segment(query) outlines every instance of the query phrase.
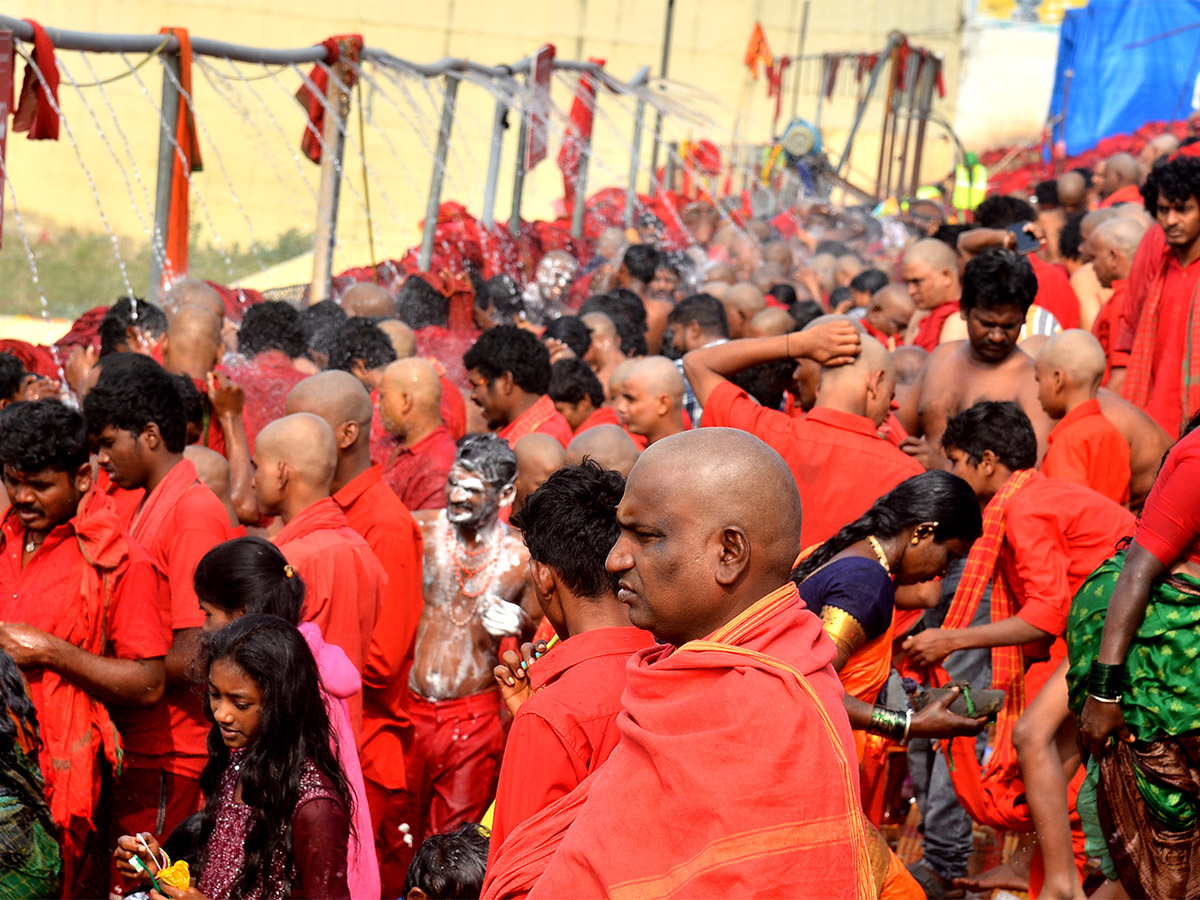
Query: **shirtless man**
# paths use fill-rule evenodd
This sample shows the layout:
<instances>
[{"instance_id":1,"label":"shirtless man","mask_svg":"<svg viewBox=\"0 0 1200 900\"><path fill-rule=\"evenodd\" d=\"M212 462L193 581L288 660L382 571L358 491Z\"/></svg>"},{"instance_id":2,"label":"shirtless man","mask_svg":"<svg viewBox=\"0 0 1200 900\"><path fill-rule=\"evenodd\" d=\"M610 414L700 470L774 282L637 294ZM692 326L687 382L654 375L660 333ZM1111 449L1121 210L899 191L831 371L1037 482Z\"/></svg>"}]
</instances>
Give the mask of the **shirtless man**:
<instances>
[{"instance_id":1,"label":"shirtless man","mask_svg":"<svg viewBox=\"0 0 1200 900\"><path fill-rule=\"evenodd\" d=\"M1037 290L1037 282L1028 260L1008 250L989 249L968 263L963 277L962 304L969 339L941 345L932 352L924 371L896 414L910 435L900 446L928 468L950 468L939 447L942 434L950 417L982 400L1014 400L1032 421L1038 440L1038 460L1045 453L1046 439L1053 424L1040 405L1033 359L1017 346L1017 340Z\"/></svg>"},{"instance_id":2,"label":"shirtless man","mask_svg":"<svg viewBox=\"0 0 1200 900\"><path fill-rule=\"evenodd\" d=\"M628 359L621 350L621 342L615 326L611 318L603 313L593 312L580 317L591 333L592 340L584 359L593 369L601 383L607 390L614 370ZM608 400L613 396L610 391Z\"/></svg>"},{"instance_id":3,"label":"shirtless man","mask_svg":"<svg viewBox=\"0 0 1200 900\"><path fill-rule=\"evenodd\" d=\"M411 823L415 847L427 835L445 832L464 822L479 821L494 796L504 742L498 695L492 673L499 660L499 643L504 637L532 638L536 623L530 614L538 602L528 583L528 554L520 538L498 519L500 511L514 502L517 457L501 437L473 434L463 438L447 486L447 509L417 513L424 541L424 608L417 629L413 664L409 680L409 711L414 725L413 748L405 757L408 788L416 808Z\"/></svg>"}]
</instances>

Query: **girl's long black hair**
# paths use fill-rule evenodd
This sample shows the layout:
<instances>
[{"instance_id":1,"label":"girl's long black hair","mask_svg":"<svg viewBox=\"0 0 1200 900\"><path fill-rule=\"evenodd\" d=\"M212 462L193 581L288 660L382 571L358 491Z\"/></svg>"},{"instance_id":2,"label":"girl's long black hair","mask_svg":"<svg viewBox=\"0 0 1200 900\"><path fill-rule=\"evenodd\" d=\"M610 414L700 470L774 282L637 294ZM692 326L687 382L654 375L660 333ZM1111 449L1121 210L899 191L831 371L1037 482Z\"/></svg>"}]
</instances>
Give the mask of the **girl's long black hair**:
<instances>
[{"instance_id":1,"label":"girl's long black hair","mask_svg":"<svg viewBox=\"0 0 1200 900\"><path fill-rule=\"evenodd\" d=\"M982 517L977 497L965 481L943 470L931 470L907 479L878 499L872 507L858 519L843 528L798 565L791 576L798 585L845 549L871 535L881 538L891 538L909 528L925 522L937 522L933 538L939 542L958 538L970 543L982 534Z\"/></svg>"},{"instance_id":2,"label":"girl's long black hair","mask_svg":"<svg viewBox=\"0 0 1200 900\"><path fill-rule=\"evenodd\" d=\"M260 613L278 616L293 624L299 623L306 587L298 572L289 566L284 555L275 545L260 537L243 537L224 542L212 548L198 563L194 578L194 588L200 600L231 613Z\"/></svg>"},{"instance_id":3,"label":"girl's long black hair","mask_svg":"<svg viewBox=\"0 0 1200 900\"><path fill-rule=\"evenodd\" d=\"M28 809L35 814L49 834L57 836L58 830L54 824L41 787L33 774L39 771L39 756L40 740L36 710L25 689L25 685L17 664L7 652L0 650L0 702L4 707L0 712L0 779ZM18 739L22 734L33 739L33 746L22 765L17 751Z\"/></svg>"},{"instance_id":4,"label":"girl's long black hair","mask_svg":"<svg viewBox=\"0 0 1200 900\"><path fill-rule=\"evenodd\" d=\"M235 888L235 896L242 896L273 875L271 863L277 850L283 850L285 887L282 896L291 896L290 876L295 863L291 820L299 798L305 762L310 761L325 777L352 822L353 796L334 745L331 725L325 709L316 661L297 627L276 616L253 614L244 616L212 636L208 645L208 668L219 659L234 664L256 682L261 693L259 737L246 750L241 763L240 776L243 802L255 810L246 836L242 871ZM221 802L219 783L229 761L229 751L214 724L208 738L209 759L201 776L201 785L207 799L201 827L201 847L207 847ZM206 705L206 714L212 722L211 710Z\"/></svg>"}]
</instances>

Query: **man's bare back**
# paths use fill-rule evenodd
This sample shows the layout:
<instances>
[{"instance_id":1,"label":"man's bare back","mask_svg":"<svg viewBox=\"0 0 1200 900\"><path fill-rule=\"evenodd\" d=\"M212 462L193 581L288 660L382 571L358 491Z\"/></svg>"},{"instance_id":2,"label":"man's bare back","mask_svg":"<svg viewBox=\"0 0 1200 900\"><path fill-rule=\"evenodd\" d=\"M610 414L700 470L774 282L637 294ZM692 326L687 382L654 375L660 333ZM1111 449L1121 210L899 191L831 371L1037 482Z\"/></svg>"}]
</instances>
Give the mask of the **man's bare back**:
<instances>
[{"instance_id":1,"label":"man's bare back","mask_svg":"<svg viewBox=\"0 0 1200 900\"><path fill-rule=\"evenodd\" d=\"M495 687L492 672L498 661L499 640L487 631L482 618L492 604L515 604L523 610L523 634L528 638L541 611L527 580L528 553L521 539L500 521L480 532L473 548L465 548L443 510L416 513L424 541L424 608L417 630L410 687L417 695L438 701L466 696Z\"/></svg>"},{"instance_id":2,"label":"man's bare back","mask_svg":"<svg viewBox=\"0 0 1200 900\"><path fill-rule=\"evenodd\" d=\"M1101 388L1097 396L1102 414L1116 427L1130 448L1130 464L1131 472L1129 508L1136 513L1140 511L1158 473L1164 455L1172 445L1171 437L1153 418L1135 405L1111 391Z\"/></svg>"}]
</instances>

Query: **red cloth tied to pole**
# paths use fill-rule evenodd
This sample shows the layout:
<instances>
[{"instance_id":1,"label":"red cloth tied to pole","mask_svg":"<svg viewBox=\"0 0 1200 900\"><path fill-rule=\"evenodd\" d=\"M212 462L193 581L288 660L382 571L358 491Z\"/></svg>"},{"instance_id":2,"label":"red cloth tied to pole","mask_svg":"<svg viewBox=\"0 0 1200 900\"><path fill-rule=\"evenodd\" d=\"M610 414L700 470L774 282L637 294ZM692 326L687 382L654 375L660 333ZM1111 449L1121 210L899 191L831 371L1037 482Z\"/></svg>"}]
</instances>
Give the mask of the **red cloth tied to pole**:
<instances>
[{"instance_id":1,"label":"red cloth tied to pole","mask_svg":"<svg viewBox=\"0 0 1200 900\"><path fill-rule=\"evenodd\" d=\"M57 112L59 77L52 43L43 27L33 20L25 19L34 31L33 50L31 54L32 64L26 64L20 96L13 119L12 130L18 132L25 131L29 140L59 140L60 122ZM35 65L41 77L35 71Z\"/></svg>"},{"instance_id":2,"label":"red cloth tied to pole","mask_svg":"<svg viewBox=\"0 0 1200 900\"><path fill-rule=\"evenodd\" d=\"M192 52L187 29L167 27L160 30L160 34L171 34L179 40L179 86L181 95L174 130L176 145L172 165L170 211L164 243L163 282L167 284L188 271L189 243L189 178L191 173L203 170L199 142L192 109L194 99L192 91ZM169 76L164 69L164 78Z\"/></svg>"},{"instance_id":3,"label":"red cloth tied to pole","mask_svg":"<svg viewBox=\"0 0 1200 900\"><path fill-rule=\"evenodd\" d=\"M319 64L313 67L309 74L309 80L320 96L305 82L295 94L297 100L305 109L308 117L301 143L302 152L312 161L319 164L321 159L329 76L328 69ZM339 60L345 51L347 60L357 64L364 39L358 34L331 36L320 43L327 49L326 65L331 65ZM356 75L351 71L346 74L346 88L352 87L356 80Z\"/></svg>"},{"instance_id":4,"label":"red cloth tied to pole","mask_svg":"<svg viewBox=\"0 0 1200 900\"><path fill-rule=\"evenodd\" d=\"M568 217L573 209L581 160L592 134L598 80L593 74L585 72L580 77L570 113L570 126L565 133L556 162L563 175L565 204ZM589 62L603 67L607 61L590 56Z\"/></svg>"}]
</instances>

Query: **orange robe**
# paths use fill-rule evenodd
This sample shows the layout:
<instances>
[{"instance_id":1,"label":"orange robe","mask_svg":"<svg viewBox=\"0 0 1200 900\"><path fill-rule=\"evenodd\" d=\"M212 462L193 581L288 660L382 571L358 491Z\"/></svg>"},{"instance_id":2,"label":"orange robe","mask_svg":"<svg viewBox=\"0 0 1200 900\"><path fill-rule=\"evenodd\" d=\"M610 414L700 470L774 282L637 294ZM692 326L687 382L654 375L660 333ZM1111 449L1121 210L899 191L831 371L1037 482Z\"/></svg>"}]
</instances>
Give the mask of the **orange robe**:
<instances>
[{"instance_id":1,"label":"orange robe","mask_svg":"<svg viewBox=\"0 0 1200 900\"><path fill-rule=\"evenodd\" d=\"M1132 203L1142 206L1144 202L1139 185L1134 184L1126 185L1114 192L1098 204L1098 209L1106 209L1124 203Z\"/></svg>"},{"instance_id":2,"label":"orange robe","mask_svg":"<svg viewBox=\"0 0 1200 900\"><path fill-rule=\"evenodd\" d=\"M293 517L272 540L305 581L306 590L301 619L318 625L326 641L342 648L361 674L366 666L386 576L366 541L350 527L344 514L332 498L324 498ZM362 734L362 694L347 698L356 737Z\"/></svg>"},{"instance_id":3,"label":"orange robe","mask_svg":"<svg viewBox=\"0 0 1200 900\"><path fill-rule=\"evenodd\" d=\"M1127 504L1130 497L1130 448L1114 425L1102 414L1098 401L1092 399L1071 410L1048 435L1048 446L1041 468L1043 474L1065 481L1090 487L1117 503Z\"/></svg>"},{"instance_id":4,"label":"orange robe","mask_svg":"<svg viewBox=\"0 0 1200 900\"><path fill-rule=\"evenodd\" d=\"M1129 362L1129 354L1117 351L1114 346L1115 340L1126 302L1128 281L1124 278L1112 281L1112 294L1107 302L1102 306L1093 323L1092 332L1100 343L1106 355L1106 369L1102 384L1107 385L1113 367L1126 367Z\"/></svg>"},{"instance_id":5,"label":"orange robe","mask_svg":"<svg viewBox=\"0 0 1200 900\"><path fill-rule=\"evenodd\" d=\"M842 689L830 664L835 651L819 620L805 608L793 584L770 593L707 638L680 647L658 646L636 653L629 662L623 712L617 717L621 740L606 762L569 794L519 824L492 857L482 893L485 900L514 897L584 898L874 897L849 725L842 703ZM812 790L811 772L823 772L821 790ZM753 763L732 748L753 746Z\"/></svg>"},{"instance_id":6,"label":"orange robe","mask_svg":"<svg viewBox=\"0 0 1200 900\"><path fill-rule=\"evenodd\" d=\"M565 418L561 415L548 395L542 395L532 406L498 432L498 436L505 439L513 449L519 439L533 433L542 433L547 434L559 441L565 449L574 435Z\"/></svg>"}]
</instances>

